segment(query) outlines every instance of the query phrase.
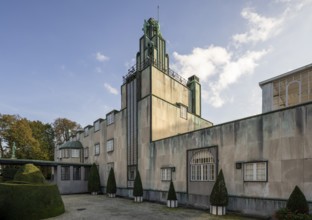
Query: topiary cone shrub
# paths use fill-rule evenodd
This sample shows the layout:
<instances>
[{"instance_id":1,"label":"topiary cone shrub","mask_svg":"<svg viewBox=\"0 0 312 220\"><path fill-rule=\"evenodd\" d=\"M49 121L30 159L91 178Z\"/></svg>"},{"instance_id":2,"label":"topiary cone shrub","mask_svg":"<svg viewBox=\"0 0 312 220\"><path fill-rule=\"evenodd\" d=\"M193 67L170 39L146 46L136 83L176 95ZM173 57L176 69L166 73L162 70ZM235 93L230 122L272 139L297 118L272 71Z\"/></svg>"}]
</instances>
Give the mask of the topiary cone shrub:
<instances>
[{"instance_id":1,"label":"topiary cone shrub","mask_svg":"<svg viewBox=\"0 0 312 220\"><path fill-rule=\"evenodd\" d=\"M291 212L296 213L308 214L309 212L309 207L306 199L304 195L298 186L295 186L295 187L290 196L287 202L287 204L286 206Z\"/></svg>"},{"instance_id":2,"label":"topiary cone shrub","mask_svg":"<svg viewBox=\"0 0 312 220\"><path fill-rule=\"evenodd\" d=\"M88 179L88 191L92 193L94 195L96 195L100 190L101 189L100 180L98 169L95 163L93 163L90 169L90 171Z\"/></svg>"},{"instance_id":3,"label":"topiary cone shrub","mask_svg":"<svg viewBox=\"0 0 312 220\"><path fill-rule=\"evenodd\" d=\"M139 171L138 170L136 177L134 181L134 187L133 191L134 201L137 202L142 202L143 200L143 190L142 183Z\"/></svg>"},{"instance_id":4,"label":"topiary cone shrub","mask_svg":"<svg viewBox=\"0 0 312 220\"><path fill-rule=\"evenodd\" d=\"M228 195L226 186L223 174L222 169L221 169L217 177L217 179L213 187L210 197L210 205L211 203L210 209L210 213L216 215L222 215L226 214L226 207L228 203Z\"/></svg>"},{"instance_id":5,"label":"topiary cone shrub","mask_svg":"<svg viewBox=\"0 0 312 220\"><path fill-rule=\"evenodd\" d=\"M114 198L117 190L116 186L116 182L113 168L111 168L107 182L107 192L108 196L112 198L113 196Z\"/></svg>"},{"instance_id":6,"label":"topiary cone shrub","mask_svg":"<svg viewBox=\"0 0 312 220\"><path fill-rule=\"evenodd\" d=\"M168 195L167 198L167 206L171 208L173 208L178 207L178 203L175 190L174 185L171 179Z\"/></svg>"}]
</instances>

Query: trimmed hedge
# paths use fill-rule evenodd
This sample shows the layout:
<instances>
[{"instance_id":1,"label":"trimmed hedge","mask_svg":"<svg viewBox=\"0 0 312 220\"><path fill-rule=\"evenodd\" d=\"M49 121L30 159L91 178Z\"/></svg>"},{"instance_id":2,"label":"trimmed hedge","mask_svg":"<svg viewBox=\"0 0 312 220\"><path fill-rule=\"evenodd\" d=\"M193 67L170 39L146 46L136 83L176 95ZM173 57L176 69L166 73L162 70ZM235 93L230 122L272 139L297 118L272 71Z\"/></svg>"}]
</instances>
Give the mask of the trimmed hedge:
<instances>
[{"instance_id":1,"label":"trimmed hedge","mask_svg":"<svg viewBox=\"0 0 312 220\"><path fill-rule=\"evenodd\" d=\"M13 180L15 175L19 168L16 166L7 165L3 168L3 172L2 175L4 183L6 181Z\"/></svg>"},{"instance_id":2,"label":"trimmed hedge","mask_svg":"<svg viewBox=\"0 0 312 220\"><path fill-rule=\"evenodd\" d=\"M228 202L228 195L223 174L222 169L221 169L217 177L217 179L213 187L210 197L210 201L211 205L218 206L227 206Z\"/></svg>"},{"instance_id":3,"label":"trimmed hedge","mask_svg":"<svg viewBox=\"0 0 312 220\"><path fill-rule=\"evenodd\" d=\"M309 213L309 207L306 199L304 195L298 186L295 186L295 187L290 196L287 202L287 208L294 213L298 213L307 214Z\"/></svg>"},{"instance_id":4,"label":"trimmed hedge","mask_svg":"<svg viewBox=\"0 0 312 220\"><path fill-rule=\"evenodd\" d=\"M4 183L0 183L0 219L33 219L42 219L56 216L61 214L65 212L64 205L59 192L57 185L43 184L24 184Z\"/></svg>"},{"instance_id":5,"label":"trimmed hedge","mask_svg":"<svg viewBox=\"0 0 312 220\"><path fill-rule=\"evenodd\" d=\"M100 179L99 173L97 167L95 163L93 163L90 169L90 173L88 179L88 191L92 193L93 192L99 192L101 188Z\"/></svg>"},{"instance_id":6,"label":"trimmed hedge","mask_svg":"<svg viewBox=\"0 0 312 220\"><path fill-rule=\"evenodd\" d=\"M30 164L26 164L20 168L16 173L14 177L14 181L19 181L31 183L37 183L41 184L45 182L45 179L40 169L35 166L36 165Z\"/></svg>"},{"instance_id":7,"label":"trimmed hedge","mask_svg":"<svg viewBox=\"0 0 312 220\"><path fill-rule=\"evenodd\" d=\"M139 196L143 196L143 190L140 174L138 170L137 173L135 180L134 179L134 183L133 196L137 197Z\"/></svg>"},{"instance_id":8,"label":"trimmed hedge","mask_svg":"<svg viewBox=\"0 0 312 220\"><path fill-rule=\"evenodd\" d=\"M167 200L177 200L175 189L172 181L171 180L168 194Z\"/></svg>"},{"instance_id":9,"label":"trimmed hedge","mask_svg":"<svg viewBox=\"0 0 312 220\"><path fill-rule=\"evenodd\" d=\"M276 212L275 217L279 220L308 220L312 220L312 215L305 214L299 213L294 213L290 210L286 208L282 208Z\"/></svg>"},{"instance_id":10,"label":"trimmed hedge","mask_svg":"<svg viewBox=\"0 0 312 220\"><path fill-rule=\"evenodd\" d=\"M107 182L107 188L106 192L110 194L115 194L117 190L115 177L113 168L111 168Z\"/></svg>"}]
</instances>

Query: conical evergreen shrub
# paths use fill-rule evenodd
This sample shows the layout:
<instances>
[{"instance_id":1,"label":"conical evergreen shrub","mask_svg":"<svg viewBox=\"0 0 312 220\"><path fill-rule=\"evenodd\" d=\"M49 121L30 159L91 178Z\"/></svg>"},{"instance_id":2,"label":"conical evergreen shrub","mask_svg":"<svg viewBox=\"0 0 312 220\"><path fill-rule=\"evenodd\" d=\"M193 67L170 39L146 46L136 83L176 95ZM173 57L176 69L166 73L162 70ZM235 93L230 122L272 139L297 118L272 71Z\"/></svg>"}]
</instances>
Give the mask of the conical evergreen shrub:
<instances>
[{"instance_id":1,"label":"conical evergreen shrub","mask_svg":"<svg viewBox=\"0 0 312 220\"><path fill-rule=\"evenodd\" d=\"M93 192L99 192L101 187L100 183L100 179L98 169L95 163L93 163L90 169L90 171L88 179L88 191L92 193Z\"/></svg>"},{"instance_id":2,"label":"conical evergreen shrub","mask_svg":"<svg viewBox=\"0 0 312 220\"><path fill-rule=\"evenodd\" d=\"M172 181L171 180L168 194L167 200L177 200L175 189Z\"/></svg>"},{"instance_id":3,"label":"conical evergreen shrub","mask_svg":"<svg viewBox=\"0 0 312 220\"><path fill-rule=\"evenodd\" d=\"M111 168L108 179L107 184L107 193L111 194L115 194L117 189L116 188L116 182L113 168Z\"/></svg>"},{"instance_id":4,"label":"conical evergreen shrub","mask_svg":"<svg viewBox=\"0 0 312 220\"><path fill-rule=\"evenodd\" d=\"M134 179L134 183L133 196L137 197L139 196L143 196L143 190L140 174L138 170L137 173L135 180Z\"/></svg>"},{"instance_id":5,"label":"conical evergreen shrub","mask_svg":"<svg viewBox=\"0 0 312 220\"><path fill-rule=\"evenodd\" d=\"M221 169L217 177L217 179L213 187L210 197L210 201L211 205L218 206L226 206L228 203L228 196L227 189L225 183L223 174L222 169Z\"/></svg>"},{"instance_id":6,"label":"conical evergreen shrub","mask_svg":"<svg viewBox=\"0 0 312 220\"><path fill-rule=\"evenodd\" d=\"M298 186L295 186L295 187L290 196L287 202L287 207L291 212L296 213L300 213L307 214L309 213L309 209L307 201L304 195Z\"/></svg>"}]
</instances>

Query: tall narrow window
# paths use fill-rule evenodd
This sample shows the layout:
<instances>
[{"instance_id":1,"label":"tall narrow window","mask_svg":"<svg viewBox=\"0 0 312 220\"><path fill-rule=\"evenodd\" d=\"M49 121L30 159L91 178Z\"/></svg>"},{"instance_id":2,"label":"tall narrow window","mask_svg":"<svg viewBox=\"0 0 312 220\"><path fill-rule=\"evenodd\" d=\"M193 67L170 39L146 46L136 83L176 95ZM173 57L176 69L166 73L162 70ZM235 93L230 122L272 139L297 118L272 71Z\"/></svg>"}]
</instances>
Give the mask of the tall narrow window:
<instances>
[{"instance_id":1,"label":"tall narrow window","mask_svg":"<svg viewBox=\"0 0 312 220\"><path fill-rule=\"evenodd\" d=\"M84 167L84 180L88 180L89 179L90 167Z\"/></svg>"},{"instance_id":2,"label":"tall narrow window","mask_svg":"<svg viewBox=\"0 0 312 220\"><path fill-rule=\"evenodd\" d=\"M215 179L215 161L213 155L207 150L202 150L193 155L190 165L191 165L190 170L191 168L191 181L214 181Z\"/></svg>"},{"instance_id":3,"label":"tall narrow window","mask_svg":"<svg viewBox=\"0 0 312 220\"><path fill-rule=\"evenodd\" d=\"M106 148L107 152L110 152L114 150L114 139L111 139L107 141Z\"/></svg>"},{"instance_id":4,"label":"tall narrow window","mask_svg":"<svg viewBox=\"0 0 312 220\"><path fill-rule=\"evenodd\" d=\"M89 157L89 147L85 147L87 148L84 148L84 157L87 158Z\"/></svg>"},{"instance_id":5,"label":"tall narrow window","mask_svg":"<svg viewBox=\"0 0 312 220\"><path fill-rule=\"evenodd\" d=\"M95 122L94 125L94 132L101 130L100 129L100 121L99 120Z\"/></svg>"},{"instance_id":6,"label":"tall narrow window","mask_svg":"<svg viewBox=\"0 0 312 220\"><path fill-rule=\"evenodd\" d=\"M172 177L171 173L172 171L170 167L168 168L162 168L161 171L161 180L164 181L171 181L171 175Z\"/></svg>"},{"instance_id":7,"label":"tall narrow window","mask_svg":"<svg viewBox=\"0 0 312 220\"><path fill-rule=\"evenodd\" d=\"M97 145L96 143L94 147L95 149L95 155L99 155L100 153L100 145L98 142Z\"/></svg>"},{"instance_id":8,"label":"tall narrow window","mask_svg":"<svg viewBox=\"0 0 312 220\"><path fill-rule=\"evenodd\" d=\"M84 130L84 135L85 137L89 135L89 127L85 127Z\"/></svg>"},{"instance_id":9,"label":"tall narrow window","mask_svg":"<svg viewBox=\"0 0 312 220\"><path fill-rule=\"evenodd\" d=\"M114 122L114 117L115 119L114 115L115 117L114 112L113 112L107 115L107 125L113 124Z\"/></svg>"},{"instance_id":10,"label":"tall narrow window","mask_svg":"<svg viewBox=\"0 0 312 220\"><path fill-rule=\"evenodd\" d=\"M182 105L180 107L180 117L186 119L187 119L187 107L186 107Z\"/></svg>"},{"instance_id":11,"label":"tall narrow window","mask_svg":"<svg viewBox=\"0 0 312 220\"><path fill-rule=\"evenodd\" d=\"M263 162L250 162L244 163L244 181L258 181L263 182L267 181L267 162L265 161Z\"/></svg>"},{"instance_id":12,"label":"tall narrow window","mask_svg":"<svg viewBox=\"0 0 312 220\"><path fill-rule=\"evenodd\" d=\"M81 180L81 167L79 166L74 166L73 169L73 180Z\"/></svg>"},{"instance_id":13,"label":"tall narrow window","mask_svg":"<svg viewBox=\"0 0 312 220\"><path fill-rule=\"evenodd\" d=\"M70 167L68 166L61 166L61 180L70 180Z\"/></svg>"}]
</instances>

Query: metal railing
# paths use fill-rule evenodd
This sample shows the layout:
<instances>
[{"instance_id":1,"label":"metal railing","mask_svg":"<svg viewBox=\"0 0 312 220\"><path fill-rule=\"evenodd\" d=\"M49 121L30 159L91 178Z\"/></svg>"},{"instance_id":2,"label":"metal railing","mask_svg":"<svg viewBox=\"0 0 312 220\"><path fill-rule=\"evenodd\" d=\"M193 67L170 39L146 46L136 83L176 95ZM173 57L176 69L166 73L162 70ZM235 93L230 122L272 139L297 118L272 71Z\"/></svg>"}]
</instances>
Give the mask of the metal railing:
<instances>
[{"instance_id":1,"label":"metal railing","mask_svg":"<svg viewBox=\"0 0 312 220\"><path fill-rule=\"evenodd\" d=\"M186 86L188 81L177 73L173 71L173 70L169 68L167 69L163 67L162 63L157 61L156 59L153 60L146 58L140 66L134 65L130 68L128 69L128 73L124 76L123 77L123 83L126 83L127 81L132 79L132 77L135 77L135 73L138 71L140 71L146 68L147 66L152 65L158 69L165 72L166 73L172 78L176 80L178 82Z\"/></svg>"}]
</instances>

